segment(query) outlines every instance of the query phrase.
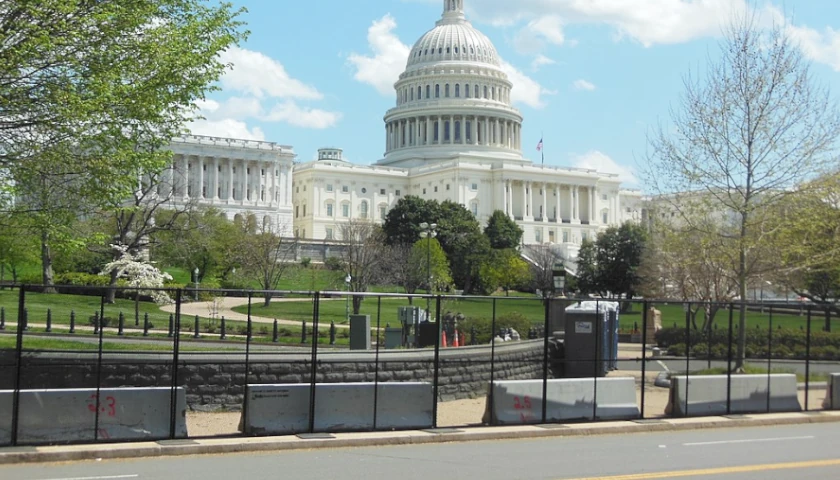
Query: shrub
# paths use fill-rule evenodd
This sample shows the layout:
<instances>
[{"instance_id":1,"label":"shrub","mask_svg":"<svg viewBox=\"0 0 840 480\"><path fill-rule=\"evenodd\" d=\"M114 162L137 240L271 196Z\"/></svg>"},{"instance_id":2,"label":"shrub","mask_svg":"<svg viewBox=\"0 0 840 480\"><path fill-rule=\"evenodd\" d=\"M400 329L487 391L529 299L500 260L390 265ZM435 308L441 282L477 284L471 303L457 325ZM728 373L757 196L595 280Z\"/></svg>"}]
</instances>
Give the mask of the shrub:
<instances>
[{"instance_id":1,"label":"shrub","mask_svg":"<svg viewBox=\"0 0 840 480\"><path fill-rule=\"evenodd\" d=\"M797 329L774 329L772 338L766 328L749 328L746 333L745 356L751 357L765 358L769 356L776 358L804 358L806 352L807 332ZM729 346L728 332L724 330L714 330L710 332L691 331L688 339L684 328L669 328L659 330L655 337L658 347L667 349L675 345L689 345L689 350L694 354L696 346L698 352L706 352L710 343L712 355L716 358L726 358ZM832 360L840 359L840 332L811 331L811 354L813 358ZM737 339L732 339L733 356L737 350ZM733 336L738 334L733 331Z\"/></svg>"},{"instance_id":2,"label":"shrub","mask_svg":"<svg viewBox=\"0 0 840 480\"><path fill-rule=\"evenodd\" d=\"M491 339L502 329L512 328L517 331L522 339L527 339L528 332L532 325L529 319L520 313L514 312L496 318L495 332L492 331L493 324L492 320L484 317L477 317L465 318L459 322L459 330L465 334L468 342L469 341L472 330L475 327L476 335L476 342L480 344L489 343Z\"/></svg>"},{"instance_id":3,"label":"shrub","mask_svg":"<svg viewBox=\"0 0 840 480\"><path fill-rule=\"evenodd\" d=\"M345 268L344 262L341 257L327 257L324 262L325 267L329 270L336 271L343 271Z\"/></svg>"}]
</instances>

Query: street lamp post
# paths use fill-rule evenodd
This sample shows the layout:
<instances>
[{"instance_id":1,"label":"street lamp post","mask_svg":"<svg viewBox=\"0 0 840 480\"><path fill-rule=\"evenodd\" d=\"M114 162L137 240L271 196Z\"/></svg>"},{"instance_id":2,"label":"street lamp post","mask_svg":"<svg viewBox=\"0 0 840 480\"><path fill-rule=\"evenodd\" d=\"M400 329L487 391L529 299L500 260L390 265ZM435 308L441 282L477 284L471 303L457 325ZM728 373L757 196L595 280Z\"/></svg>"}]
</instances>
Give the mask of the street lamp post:
<instances>
[{"instance_id":1,"label":"street lamp post","mask_svg":"<svg viewBox=\"0 0 840 480\"><path fill-rule=\"evenodd\" d=\"M200 271L198 267L196 267L193 272L194 274L194 278L195 290L194 297L195 301L198 301L199 276Z\"/></svg>"},{"instance_id":2,"label":"street lamp post","mask_svg":"<svg viewBox=\"0 0 840 480\"><path fill-rule=\"evenodd\" d=\"M420 234L421 238L427 238L427 292L429 295L427 298L427 309L426 311L427 315L426 319L430 322L430 299L432 284L431 268L430 259L431 239L435 238L437 234L436 229L438 224L423 222L419 225L421 229Z\"/></svg>"},{"instance_id":3,"label":"street lamp post","mask_svg":"<svg viewBox=\"0 0 840 480\"><path fill-rule=\"evenodd\" d=\"M350 298L349 294L350 288L350 283L352 279L351 275L348 273L345 278L346 290L348 292L346 296L345 308L346 310L346 321L349 321L349 300Z\"/></svg>"}]
</instances>

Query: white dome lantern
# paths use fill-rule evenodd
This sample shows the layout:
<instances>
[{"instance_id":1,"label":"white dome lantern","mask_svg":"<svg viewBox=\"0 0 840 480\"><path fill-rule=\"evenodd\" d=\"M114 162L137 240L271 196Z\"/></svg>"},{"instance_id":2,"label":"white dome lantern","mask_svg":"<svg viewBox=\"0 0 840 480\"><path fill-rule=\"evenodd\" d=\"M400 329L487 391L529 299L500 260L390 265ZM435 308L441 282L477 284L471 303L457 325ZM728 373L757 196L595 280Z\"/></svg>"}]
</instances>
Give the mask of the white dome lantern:
<instances>
[{"instance_id":1,"label":"white dome lantern","mask_svg":"<svg viewBox=\"0 0 840 480\"><path fill-rule=\"evenodd\" d=\"M501 61L493 44L485 35L471 25L464 13L464 0L444 0L443 14L434 27L423 35L414 45L410 51L405 70L396 83L397 105L386 113L386 157L378 163L399 166L413 166L451 157L460 153L487 155L503 160L521 161L521 113L511 105L510 93L513 86L501 66Z\"/></svg>"}]
</instances>

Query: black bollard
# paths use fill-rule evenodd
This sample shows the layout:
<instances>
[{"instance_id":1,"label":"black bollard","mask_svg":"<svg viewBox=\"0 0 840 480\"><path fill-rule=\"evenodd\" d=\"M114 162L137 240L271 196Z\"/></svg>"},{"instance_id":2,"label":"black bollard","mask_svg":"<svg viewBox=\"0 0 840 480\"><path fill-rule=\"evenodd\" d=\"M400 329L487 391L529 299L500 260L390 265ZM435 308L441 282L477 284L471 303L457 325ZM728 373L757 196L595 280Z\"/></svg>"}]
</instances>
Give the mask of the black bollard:
<instances>
[{"instance_id":1,"label":"black bollard","mask_svg":"<svg viewBox=\"0 0 840 480\"><path fill-rule=\"evenodd\" d=\"M169 319L168 333L168 337L173 337L174 335L174 318L173 314L170 314Z\"/></svg>"},{"instance_id":2,"label":"black bollard","mask_svg":"<svg viewBox=\"0 0 840 480\"><path fill-rule=\"evenodd\" d=\"M274 319L273 328L273 336L272 341L276 344L279 340L278 322L277 319Z\"/></svg>"},{"instance_id":3,"label":"black bollard","mask_svg":"<svg viewBox=\"0 0 840 480\"><path fill-rule=\"evenodd\" d=\"M95 335L99 333L100 324L99 315L98 311L95 311L93 317L94 329L94 333Z\"/></svg>"},{"instance_id":4,"label":"black bollard","mask_svg":"<svg viewBox=\"0 0 840 480\"><path fill-rule=\"evenodd\" d=\"M334 321L331 321L329 333L330 343L330 345L335 345L336 343L336 327Z\"/></svg>"},{"instance_id":5,"label":"black bollard","mask_svg":"<svg viewBox=\"0 0 840 480\"><path fill-rule=\"evenodd\" d=\"M306 343L306 320L302 321L302 328L301 339L301 343Z\"/></svg>"},{"instance_id":6,"label":"black bollard","mask_svg":"<svg viewBox=\"0 0 840 480\"><path fill-rule=\"evenodd\" d=\"M28 321L28 309L24 308L23 310L22 323L22 328L25 332L29 330Z\"/></svg>"},{"instance_id":7,"label":"black bollard","mask_svg":"<svg viewBox=\"0 0 840 480\"><path fill-rule=\"evenodd\" d=\"M5 330L5 309L4 307L0 307L0 331Z\"/></svg>"},{"instance_id":8,"label":"black bollard","mask_svg":"<svg viewBox=\"0 0 840 480\"><path fill-rule=\"evenodd\" d=\"M220 340L225 340L226 338L226 321L223 315L221 318L221 323L220 330L221 328L220 336Z\"/></svg>"},{"instance_id":9,"label":"black bollard","mask_svg":"<svg viewBox=\"0 0 840 480\"><path fill-rule=\"evenodd\" d=\"M75 311L71 309L70 318L70 328L69 333L74 334L75 332L75 320L76 322L75 315Z\"/></svg>"},{"instance_id":10,"label":"black bollard","mask_svg":"<svg viewBox=\"0 0 840 480\"><path fill-rule=\"evenodd\" d=\"M200 322L199 317L197 314L194 319L194 333L193 338L197 339L200 338Z\"/></svg>"},{"instance_id":11,"label":"black bollard","mask_svg":"<svg viewBox=\"0 0 840 480\"><path fill-rule=\"evenodd\" d=\"M149 319L148 312L144 314L143 333L144 338L149 336Z\"/></svg>"},{"instance_id":12,"label":"black bollard","mask_svg":"<svg viewBox=\"0 0 840 480\"><path fill-rule=\"evenodd\" d=\"M123 313L122 310L119 314L118 321L118 336L124 336L124 330L125 318Z\"/></svg>"},{"instance_id":13,"label":"black bollard","mask_svg":"<svg viewBox=\"0 0 840 480\"><path fill-rule=\"evenodd\" d=\"M44 330L48 333L52 332L52 326L51 309L47 309L46 322L46 330Z\"/></svg>"},{"instance_id":14,"label":"black bollard","mask_svg":"<svg viewBox=\"0 0 840 480\"><path fill-rule=\"evenodd\" d=\"M477 335L476 328L474 325L471 327L470 334L470 345L477 345Z\"/></svg>"}]
</instances>

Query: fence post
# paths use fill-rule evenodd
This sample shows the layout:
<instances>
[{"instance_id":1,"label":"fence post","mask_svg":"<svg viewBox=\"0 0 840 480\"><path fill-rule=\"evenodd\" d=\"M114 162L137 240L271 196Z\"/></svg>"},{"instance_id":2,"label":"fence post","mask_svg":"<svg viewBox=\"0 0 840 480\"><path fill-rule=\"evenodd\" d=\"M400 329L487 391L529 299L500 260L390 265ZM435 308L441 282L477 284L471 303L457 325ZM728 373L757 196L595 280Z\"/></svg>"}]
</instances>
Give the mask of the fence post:
<instances>
[{"instance_id":1,"label":"fence post","mask_svg":"<svg viewBox=\"0 0 840 480\"><path fill-rule=\"evenodd\" d=\"M94 335L98 334L100 330L100 321L99 312L95 311L93 316L94 328Z\"/></svg>"},{"instance_id":2,"label":"fence post","mask_svg":"<svg viewBox=\"0 0 840 480\"><path fill-rule=\"evenodd\" d=\"M74 335L75 331L75 322L76 324L75 311L71 309L70 316L70 328L69 333Z\"/></svg>"},{"instance_id":3,"label":"fence post","mask_svg":"<svg viewBox=\"0 0 840 480\"><path fill-rule=\"evenodd\" d=\"M299 343L304 344L306 343L307 336L306 335L306 322L304 319L302 322L301 342Z\"/></svg>"},{"instance_id":4,"label":"fence post","mask_svg":"<svg viewBox=\"0 0 840 480\"><path fill-rule=\"evenodd\" d=\"M0 331L5 330L5 308L1 306L0 307Z\"/></svg>"},{"instance_id":5,"label":"fence post","mask_svg":"<svg viewBox=\"0 0 840 480\"><path fill-rule=\"evenodd\" d=\"M434 366L433 389L433 427L437 429L438 394L439 388L440 353L441 339L441 329L442 325L440 311L441 301L441 297L439 294L436 298L436 322L438 330L436 335L434 355Z\"/></svg>"},{"instance_id":6,"label":"fence post","mask_svg":"<svg viewBox=\"0 0 840 480\"><path fill-rule=\"evenodd\" d=\"M193 338L198 339L200 338L200 320L198 315L195 315L194 320L194 331Z\"/></svg>"},{"instance_id":7,"label":"fence post","mask_svg":"<svg viewBox=\"0 0 840 480\"><path fill-rule=\"evenodd\" d=\"M330 337L330 345L335 345L336 343L336 329L335 322L331 321L329 333Z\"/></svg>"},{"instance_id":8,"label":"fence post","mask_svg":"<svg viewBox=\"0 0 840 480\"><path fill-rule=\"evenodd\" d=\"M310 394L310 399L309 422L308 429L309 433L314 433L315 424L317 369L317 350L318 346L317 339L317 328L319 316L320 300L320 291L315 291L313 299L313 333L311 345L311 349ZM303 335L305 340L305 322L304 320Z\"/></svg>"},{"instance_id":9,"label":"fence post","mask_svg":"<svg viewBox=\"0 0 840 480\"><path fill-rule=\"evenodd\" d=\"M490 373L490 385L488 395L488 400L490 415L490 421L492 424L492 420L494 409L494 392L495 370L495 353L496 321L496 300L495 296L492 300L492 314L490 334L491 346Z\"/></svg>"},{"instance_id":10,"label":"fence post","mask_svg":"<svg viewBox=\"0 0 840 480\"><path fill-rule=\"evenodd\" d=\"M377 307L376 332L377 338L375 354L374 377L374 390L373 413L373 430L376 430L378 417L377 415L378 399L378 384L379 362L379 354L381 342L379 340L381 321L381 296L378 296Z\"/></svg>"},{"instance_id":11,"label":"fence post","mask_svg":"<svg viewBox=\"0 0 840 480\"><path fill-rule=\"evenodd\" d=\"M23 319L25 308L25 296L26 286L21 284L18 301L18 327L16 333L16 339L15 360L16 370L13 393L11 443L12 446L17 446L19 421L20 399L20 395L22 376L22 362L23 334L24 330L20 327Z\"/></svg>"},{"instance_id":12,"label":"fence post","mask_svg":"<svg viewBox=\"0 0 840 480\"><path fill-rule=\"evenodd\" d=\"M221 327L220 340L225 340L226 338L226 321L224 316L221 316L221 320L220 322L221 324L220 329Z\"/></svg>"},{"instance_id":13,"label":"fence post","mask_svg":"<svg viewBox=\"0 0 840 480\"><path fill-rule=\"evenodd\" d=\"M767 413L770 413L771 384L772 353L773 322L773 308L772 304L769 308L768 331L768 341L767 364L767 388L768 394L766 403Z\"/></svg>"},{"instance_id":14,"label":"fence post","mask_svg":"<svg viewBox=\"0 0 840 480\"><path fill-rule=\"evenodd\" d=\"M52 332L52 319L51 310L49 307L46 314L46 330L44 330L48 333Z\"/></svg>"},{"instance_id":15,"label":"fence post","mask_svg":"<svg viewBox=\"0 0 840 480\"><path fill-rule=\"evenodd\" d=\"M170 427L169 438L174 439L176 435L177 399L178 385L179 365L181 316L182 296L183 290L180 288L176 290L176 304L175 315L170 314L170 336L173 337L173 355L170 392Z\"/></svg>"},{"instance_id":16,"label":"fence post","mask_svg":"<svg viewBox=\"0 0 840 480\"><path fill-rule=\"evenodd\" d=\"M686 373L685 375L686 379L685 384L686 388L685 409L684 411L687 418L688 414L689 394L690 363L691 343L691 303L685 303L686 338Z\"/></svg>"},{"instance_id":17,"label":"fence post","mask_svg":"<svg viewBox=\"0 0 840 480\"><path fill-rule=\"evenodd\" d=\"M102 408L100 396L102 385L102 366L103 354L104 332L104 325L100 325L98 331L98 351L96 371L97 372L95 405L94 440L95 442L99 440L100 410ZM96 316L104 322L105 291L103 290L100 295L100 309Z\"/></svg>"},{"instance_id":18,"label":"fence post","mask_svg":"<svg viewBox=\"0 0 840 480\"><path fill-rule=\"evenodd\" d=\"M731 302L729 305L728 332L728 341L727 364L727 401L726 406L727 410L727 414L731 414L731 385L732 363L733 332L733 321L734 307Z\"/></svg>"},{"instance_id":19,"label":"fence post","mask_svg":"<svg viewBox=\"0 0 840 480\"><path fill-rule=\"evenodd\" d=\"M477 343L476 333L476 329L475 325L472 325L470 331L470 345L476 345Z\"/></svg>"},{"instance_id":20,"label":"fence post","mask_svg":"<svg viewBox=\"0 0 840 480\"><path fill-rule=\"evenodd\" d=\"M646 367L647 334L648 314L648 305L647 300L643 300L642 305L643 310L642 315L642 334L641 338L642 346L641 380L640 403L641 401L640 410L640 415L643 420L645 417L645 401Z\"/></svg>"},{"instance_id":21,"label":"fence post","mask_svg":"<svg viewBox=\"0 0 840 480\"><path fill-rule=\"evenodd\" d=\"M549 321L550 323L550 300L546 296L544 299L544 320L543 345L544 349L543 354L543 376L542 395L541 422L545 424L547 416L547 387L549 358L549 337L547 332L550 330Z\"/></svg>"},{"instance_id":22,"label":"fence post","mask_svg":"<svg viewBox=\"0 0 840 480\"><path fill-rule=\"evenodd\" d=\"M28 321L28 309L24 307L23 311L22 326L24 331L28 331L29 330Z\"/></svg>"},{"instance_id":23,"label":"fence post","mask_svg":"<svg viewBox=\"0 0 840 480\"><path fill-rule=\"evenodd\" d=\"M118 320L118 336L123 336L124 334L124 325L125 319L124 314L121 310L119 313Z\"/></svg>"},{"instance_id":24,"label":"fence post","mask_svg":"<svg viewBox=\"0 0 840 480\"><path fill-rule=\"evenodd\" d=\"M147 311L144 315L143 330L143 336L146 337L149 335L149 318L148 313Z\"/></svg>"},{"instance_id":25,"label":"fence post","mask_svg":"<svg viewBox=\"0 0 840 480\"><path fill-rule=\"evenodd\" d=\"M809 383L810 375L810 361L811 357L810 353L811 341L811 330L812 310L812 306L808 305L807 309L806 332L806 348L805 381L805 410L808 411L809 399L809 393L810 387Z\"/></svg>"},{"instance_id":26,"label":"fence post","mask_svg":"<svg viewBox=\"0 0 840 480\"><path fill-rule=\"evenodd\" d=\"M277 319L274 319L273 326L273 335L272 342L277 344L279 340L278 323Z\"/></svg>"},{"instance_id":27,"label":"fence post","mask_svg":"<svg viewBox=\"0 0 840 480\"><path fill-rule=\"evenodd\" d=\"M251 336L251 330L252 324L251 317L252 299L253 293L249 291L248 294L248 300L246 330L245 370L245 374L243 390L242 418L247 419L248 401L248 389L250 369L250 358Z\"/></svg>"}]
</instances>

